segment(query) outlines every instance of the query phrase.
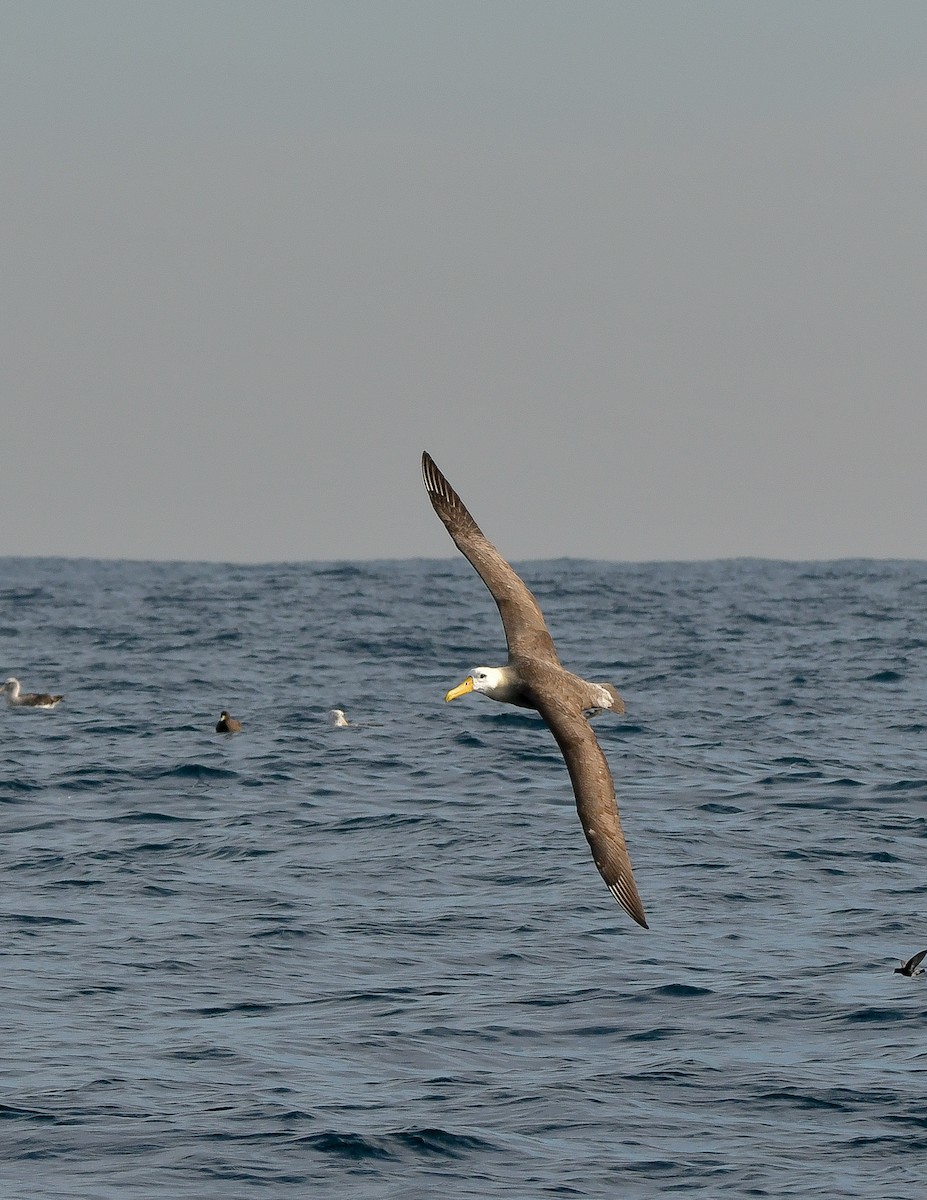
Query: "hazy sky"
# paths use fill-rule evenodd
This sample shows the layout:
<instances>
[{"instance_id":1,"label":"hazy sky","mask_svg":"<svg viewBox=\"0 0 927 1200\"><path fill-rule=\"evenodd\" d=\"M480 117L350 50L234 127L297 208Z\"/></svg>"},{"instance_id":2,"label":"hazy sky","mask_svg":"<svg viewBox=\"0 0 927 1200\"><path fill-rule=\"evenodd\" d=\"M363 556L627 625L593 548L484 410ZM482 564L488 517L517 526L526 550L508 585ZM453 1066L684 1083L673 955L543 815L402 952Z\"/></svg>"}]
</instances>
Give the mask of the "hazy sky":
<instances>
[{"instance_id":1,"label":"hazy sky","mask_svg":"<svg viewBox=\"0 0 927 1200\"><path fill-rule=\"evenodd\" d=\"M624 560L756 555L797 558L927 556L927 5L921 0L151 0L0 0L0 296L0 554L266 561L454 554L421 486L419 455L427 447L500 549L514 559L568 555Z\"/></svg>"}]
</instances>

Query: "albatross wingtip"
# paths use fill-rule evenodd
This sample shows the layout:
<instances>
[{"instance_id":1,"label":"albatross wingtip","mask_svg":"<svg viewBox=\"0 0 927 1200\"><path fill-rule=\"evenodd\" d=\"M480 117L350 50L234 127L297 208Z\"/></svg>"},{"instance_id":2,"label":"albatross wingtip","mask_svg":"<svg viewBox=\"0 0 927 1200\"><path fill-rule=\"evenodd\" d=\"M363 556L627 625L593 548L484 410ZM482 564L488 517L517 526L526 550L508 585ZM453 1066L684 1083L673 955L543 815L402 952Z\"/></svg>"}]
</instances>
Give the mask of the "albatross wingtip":
<instances>
[{"instance_id":1,"label":"albatross wingtip","mask_svg":"<svg viewBox=\"0 0 927 1200\"><path fill-rule=\"evenodd\" d=\"M646 918L641 900L632 878L607 885L614 898L630 917L640 926L645 929L650 929Z\"/></svg>"},{"instance_id":2,"label":"albatross wingtip","mask_svg":"<svg viewBox=\"0 0 927 1200\"><path fill-rule=\"evenodd\" d=\"M428 452L423 450L422 455L422 474L425 487L429 493L441 492L441 484L445 482L443 476L432 457Z\"/></svg>"}]
</instances>

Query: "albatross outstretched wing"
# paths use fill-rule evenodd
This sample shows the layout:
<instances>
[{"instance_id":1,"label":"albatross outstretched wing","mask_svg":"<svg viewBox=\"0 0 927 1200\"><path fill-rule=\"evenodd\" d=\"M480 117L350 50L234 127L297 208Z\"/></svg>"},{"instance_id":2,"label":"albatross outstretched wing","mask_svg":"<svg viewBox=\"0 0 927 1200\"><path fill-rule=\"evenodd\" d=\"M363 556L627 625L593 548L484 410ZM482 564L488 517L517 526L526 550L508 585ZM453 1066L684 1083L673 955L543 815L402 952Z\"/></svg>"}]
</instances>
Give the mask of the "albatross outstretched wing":
<instances>
[{"instance_id":1,"label":"albatross outstretched wing","mask_svg":"<svg viewBox=\"0 0 927 1200\"><path fill-rule=\"evenodd\" d=\"M565 705L555 696L536 696L537 707L553 734L564 757L572 782L578 814L596 865L614 898L640 926L649 928L634 878L630 859L620 821L613 779L608 763L591 727L582 714Z\"/></svg>"},{"instance_id":2,"label":"albatross outstretched wing","mask_svg":"<svg viewBox=\"0 0 927 1200\"><path fill-rule=\"evenodd\" d=\"M475 569L492 595L498 607L505 632L510 656L519 655L560 663L538 602L515 571L483 534L461 500L428 453L424 452L422 458L423 479L430 501L458 548Z\"/></svg>"}]
</instances>

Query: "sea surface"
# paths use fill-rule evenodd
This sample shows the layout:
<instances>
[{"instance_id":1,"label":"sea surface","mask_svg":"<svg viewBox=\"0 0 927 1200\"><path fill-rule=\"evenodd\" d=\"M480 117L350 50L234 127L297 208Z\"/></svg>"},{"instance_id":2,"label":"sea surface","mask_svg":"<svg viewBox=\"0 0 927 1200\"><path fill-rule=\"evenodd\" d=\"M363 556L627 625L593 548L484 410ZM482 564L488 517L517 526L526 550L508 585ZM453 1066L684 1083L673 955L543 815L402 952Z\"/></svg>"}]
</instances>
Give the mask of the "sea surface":
<instances>
[{"instance_id":1,"label":"sea surface","mask_svg":"<svg viewBox=\"0 0 927 1200\"><path fill-rule=\"evenodd\" d=\"M621 687L628 713L594 723L612 768L649 931L636 927L610 896L591 862L559 751L538 717L473 695L446 706L442 695L474 666L505 661L501 627L490 597L464 560L246 566L49 559L0 559L0 676L67 697L55 711L0 710L0 1194L5 1200L342 1198L653 1197L914 1197L927 1165L927 978L903 978L892 969L927 943L927 563L889 561L616 564L567 560L521 564L569 668ZM213 732L223 707L244 722L240 735ZM353 724L333 729L326 712L337 705Z\"/></svg>"}]
</instances>

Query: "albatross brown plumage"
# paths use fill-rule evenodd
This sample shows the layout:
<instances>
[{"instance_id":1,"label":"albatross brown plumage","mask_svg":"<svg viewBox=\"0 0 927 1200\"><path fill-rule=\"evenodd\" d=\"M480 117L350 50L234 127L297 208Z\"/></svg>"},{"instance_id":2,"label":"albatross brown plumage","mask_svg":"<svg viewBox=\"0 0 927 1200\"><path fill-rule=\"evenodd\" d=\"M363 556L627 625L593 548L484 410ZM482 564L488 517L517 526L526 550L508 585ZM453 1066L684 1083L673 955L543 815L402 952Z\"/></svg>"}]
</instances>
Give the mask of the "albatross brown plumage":
<instances>
[{"instance_id":1,"label":"albatross brown plumage","mask_svg":"<svg viewBox=\"0 0 927 1200\"><path fill-rule=\"evenodd\" d=\"M927 955L927 950L922 950L893 970L897 973L910 977L924 974L924 970L920 965Z\"/></svg>"},{"instance_id":2,"label":"albatross brown plumage","mask_svg":"<svg viewBox=\"0 0 927 1200\"><path fill-rule=\"evenodd\" d=\"M445 694L446 703L473 690L495 700L537 710L547 724L559 746L571 778L578 813L596 865L614 898L639 925L648 928L621 825L613 780L608 762L585 715L589 710L624 712L624 703L613 685L589 682L563 669L538 603L516 572L483 534L461 500L427 452L422 453L423 479L430 501L462 555L470 562L493 596L501 616L508 647L508 664L500 667L476 667L462 683Z\"/></svg>"},{"instance_id":3,"label":"albatross brown plumage","mask_svg":"<svg viewBox=\"0 0 927 1200\"><path fill-rule=\"evenodd\" d=\"M5 681L0 689L0 694L7 693L8 704L12 707L39 708L53 709L64 697L59 694L54 695L46 693L21 693L21 686L18 679L11 677Z\"/></svg>"}]
</instances>

